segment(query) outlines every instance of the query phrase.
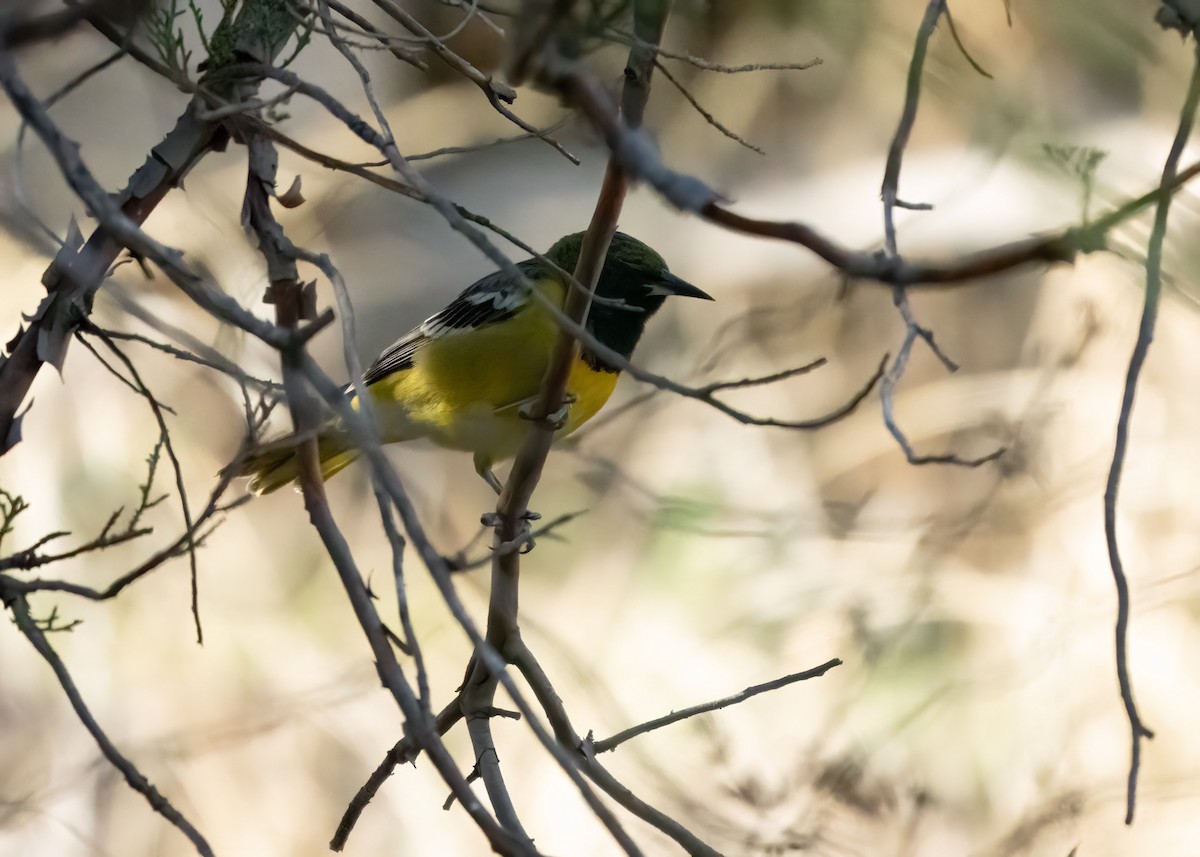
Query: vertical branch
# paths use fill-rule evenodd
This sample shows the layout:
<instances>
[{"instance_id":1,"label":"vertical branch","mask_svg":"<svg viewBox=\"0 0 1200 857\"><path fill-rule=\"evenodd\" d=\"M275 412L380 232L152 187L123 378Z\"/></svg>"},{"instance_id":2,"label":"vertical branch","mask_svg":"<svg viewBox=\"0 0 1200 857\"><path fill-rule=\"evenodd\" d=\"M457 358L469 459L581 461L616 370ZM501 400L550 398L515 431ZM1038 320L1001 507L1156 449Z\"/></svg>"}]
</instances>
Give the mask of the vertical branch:
<instances>
[{"instance_id":1,"label":"vertical branch","mask_svg":"<svg viewBox=\"0 0 1200 857\"><path fill-rule=\"evenodd\" d=\"M297 336L280 349L285 393L297 434L307 438L298 448L301 490L306 511L336 569L356 617L371 647L380 681L396 701L418 745L424 749L458 801L471 816L497 853L522 857L535 853L530 844L516 839L495 821L475 796L438 734L426 703L417 698L402 671L349 547L333 516L324 488L316 438L322 414L307 381L306 339ZM276 156L272 146L262 138L248 139L250 171L244 206L245 220L257 235L269 272L268 301L275 306L277 325L295 331L301 320L316 316L312 290L301 284L296 269L296 250L272 214L269 201L275 184Z\"/></svg>"},{"instance_id":2,"label":"vertical branch","mask_svg":"<svg viewBox=\"0 0 1200 857\"><path fill-rule=\"evenodd\" d=\"M561 328L540 392L529 414L530 428L498 500L493 547L495 551L485 641L511 661L514 653L524 649L519 630L520 552L503 549L525 538L530 500L540 479L555 434L565 417L564 402L568 378L580 346L574 333ZM573 325L584 325L629 185L629 178L615 156L609 160L589 228L585 233L573 278L575 286L568 290L563 313ZM480 767L479 771L500 818L509 817L514 831L521 830L496 761L489 720L498 678L480 658L476 658L463 692L463 708ZM670 0L642 0L635 4L635 25L639 43L631 49L622 96L622 111L629 127L639 127L646 107L657 49L670 9ZM637 853L636 847L617 829L612 829L629 853Z\"/></svg>"},{"instance_id":3,"label":"vertical branch","mask_svg":"<svg viewBox=\"0 0 1200 857\"><path fill-rule=\"evenodd\" d=\"M1116 669L1120 693L1128 719L1131 733L1131 758L1127 784L1125 824L1131 824L1134 817L1142 738L1153 738L1153 732L1144 725L1135 705L1127 655L1130 602L1128 582L1120 555L1117 538L1117 502L1122 472L1128 446L1130 425L1137 385L1154 335L1162 283L1162 252L1172 195L1168 194L1159 199L1147 252L1145 298L1137 339L1128 366L1116 431L1114 450L1104 496L1104 523L1106 543L1117 596L1117 616L1115 626L1115 649ZM1200 93L1200 42L1196 48L1196 59L1174 140L1164 165L1161 185L1166 186L1174 181L1180 158L1194 124Z\"/></svg>"},{"instance_id":4,"label":"vertical branch","mask_svg":"<svg viewBox=\"0 0 1200 857\"><path fill-rule=\"evenodd\" d=\"M942 15L948 15L946 0L930 0L917 34L907 75L904 108L889 148L881 189L885 239L884 257L890 262L899 264L901 260L897 242L894 214L897 207L915 210L930 210L931 204L905 202L898 197L898 186L903 157L914 127L920 98L924 65L930 39ZM1000 448L982 456L966 459L952 453L933 455L917 454L896 419L894 411L894 392L907 367L908 361L918 340L924 341L931 351L949 372L956 372L960 367L936 344L932 331L918 322L909 302L907 286L899 282L892 287L893 301L905 325L905 337L897 354L884 374L880 386L881 409L885 426L905 454L906 460L913 465L936 464L952 464L967 467L976 467L998 458L1005 450Z\"/></svg>"},{"instance_id":5,"label":"vertical branch","mask_svg":"<svg viewBox=\"0 0 1200 857\"><path fill-rule=\"evenodd\" d=\"M405 642L413 659L416 671L418 698L429 714L429 690L428 675L423 654L411 618L408 602L403 562L405 540L396 524L391 500L374 466L371 472L373 492L380 512L381 520L392 554L393 580L397 597L398 613ZM362 383L363 371L356 349L357 339L354 309L344 278L328 256L315 254L300 248L295 248L297 257L319 268L332 285L342 325L344 360L348 368L359 407L366 418L362 421L368 432L367 442L378 451L381 442L373 415L372 398Z\"/></svg>"},{"instance_id":6,"label":"vertical branch","mask_svg":"<svg viewBox=\"0 0 1200 857\"><path fill-rule=\"evenodd\" d=\"M889 149L881 190L884 208L885 248L888 255L892 257L898 256L894 222L894 208L898 205L902 207L929 207L902 203L898 198L898 186L903 154L908 144L915 121L920 97L924 63L927 52L929 39L946 7L946 0L930 0L916 38L906 81L905 102L901 117Z\"/></svg>"}]
</instances>

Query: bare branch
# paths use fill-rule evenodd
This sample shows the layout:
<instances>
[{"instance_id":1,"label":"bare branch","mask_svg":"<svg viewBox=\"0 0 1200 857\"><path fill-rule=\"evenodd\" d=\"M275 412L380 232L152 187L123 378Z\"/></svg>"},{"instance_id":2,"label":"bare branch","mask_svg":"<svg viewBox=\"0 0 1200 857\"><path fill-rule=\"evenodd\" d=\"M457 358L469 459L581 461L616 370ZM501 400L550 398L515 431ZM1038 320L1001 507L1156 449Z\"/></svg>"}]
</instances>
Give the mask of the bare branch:
<instances>
[{"instance_id":1,"label":"bare branch","mask_svg":"<svg viewBox=\"0 0 1200 857\"><path fill-rule=\"evenodd\" d=\"M198 568L194 536L196 529L190 507L181 465L172 442L170 430L166 422L163 406L145 384L132 361L119 347L100 330L91 326L85 320L83 329L100 339L126 368L130 375L136 392L147 402L158 426L161 441L171 463L175 478L176 491L180 501L184 523L184 532L188 539L187 550L189 561L191 592L191 606L198 644L203 644L203 633L198 604Z\"/></svg>"},{"instance_id":2,"label":"bare branch","mask_svg":"<svg viewBox=\"0 0 1200 857\"><path fill-rule=\"evenodd\" d=\"M522 119L505 105L514 103L516 96L515 91L482 72L448 47L445 43L426 28L394 0L372 0L378 7L412 33L425 41L442 62L479 88L495 110L526 132L532 134L545 142L577 166L581 162L559 143Z\"/></svg>"},{"instance_id":3,"label":"bare branch","mask_svg":"<svg viewBox=\"0 0 1200 857\"><path fill-rule=\"evenodd\" d=\"M717 851L705 843L683 825L640 799L608 772L597 760L588 743L583 740L574 729L564 706L553 685L530 649L519 638L512 654L512 661L526 679L550 721L561 744L576 749L583 769L591 780L627 810L673 839L690 855L697 857L722 857Z\"/></svg>"},{"instance_id":4,"label":"bare branch","mask_svg":"<svg viewBox=\"0 0 1200 857\"><path fill-rule=\"evenodd\" d=\"M243 497L226 504L220 502L234 475L232 468L226 468L211 492L205 508L194 520L192 531L185 531L170 544L157 552L130 571L115 580L105 589L97 589L63 580L38 578L28 581L5 580L5 584L9 589L24 593L44 591L58 591L97 601L107 600L116 596L128 586L171 559L183 555L190 545L201 546L216 524L204 529L218 515L241 505L250 498Z\"/></svg>"},{"instance_id":5,"label":"bare branch","mask_svg":"<svg viewBox=\"0 0 1200 857\"><path fill-rule=\"evenodd\" d=\"M953 39L961 54L978 74L990 80L993 79L993 75L986 71L973 57L967 50L959 35L948 5L945 8L944 15L950 32Z\"/></svg>"},{"instance_id":6,"label":"bare branch","mask_svg":"<svg viewBox=\"0 0 1200 857\"><path fill-rule=\"evenodd\" d=\"M49 294L35 314L29 327L18 334L8 359L0 367L0 455L20 439L16 414L43 362L48 361L60 366L76 319L90 314L90 301L123 247L158 264L177 284L203 305L219 304L236 317L236 301L209 288L202 279L181 262L181 254L154 241L138 227L182 177L206 153L224 145L227 137L216 124L199 118L200 102L193 101L181 116L172 132L155 148L118 197L112 198L85 167L77 144L67 138L50 119L45 103L34 97L19 74L12 53L0 45L0 84L21 117L40 136L70 187L101 225L84 245L64 245L43 280ZM218 29L228 33L235 20L245 25L226 44L268 63L291 30L286 27L276 28L272 11L259 8L263 0L243 3L235 18L233 6L227 7ZM149 62L178 84L186 84L173 71L133 48L122 34L86 5L88 20L133 57ZM253 89L255 80L224 75L227 59L214 61L204 81L221 80L218 95ZM270 328L246 312L237 317L269 336Z\"/></svg>"},{"instance_id":7,"label":"bare branch","mask_svg":"<svg viewBox=\"0 0 1200 857\"><path fill-rule=\"evenodd\" d=\"M1128 718L1131 735L1131 758L1127 784L1125 824L1132 824L1135 810L1142 738L1153 738L1153 732L1144 725L1135 704L1127 654L1130 607L1129 587L1120 554L1117 536L1117 505L1123 467L1127 452L1132 414L1139 379L1154 335L1162 284L1161 268L1163 243L1166 235L1171 196L1159 200L1147 249L1145 298L1136 343L1129 361L1117 424L1113 455L1104 493L1104 519L1106 543L1117 596L1117 615L1115 627L1115 661L1120 694ZM1195 122L1197 106L1200 101L1200 41L1196 47L1196 56L1188 90L1181 110L1178 128L1163 169L1161 185L1169 185L1174 180L1180 159Z\"/></svg>"},{"instance_id":8,"label":"bare branch","mask_svg":"<svg viewBox=\"0 0 1200 857\"><path fill-rule=\"evenodd\" d=\"M477 799L438 735L425 702L416 696L400 668L383 622L379 617L347 543L333 517L322 481L316 437L320 419L317 403L306 383L304 344L296 342L281 350L285 391L297 435L308 438L299 445L300 483L306 511L337 571L360 626L371 647L380 679L400 708L408 726L458 800L499 854L536 855L532 845L505 830ZM295 329L306 315L315 313L295 269L295 249L270 211L269 192L274 183L273 149L260 140L250 140L250 175L247 183L246 210L248 223L256 232L272 278L268 290L275 307L279 327Z\"/></svg>"},{"instance_id":9,"label":"bare branch","mask_svg":"<svg viewBox=\"0 0 1200 857\"><path fill-rule=\"evenodd\" d=\"M903 157L915 122L921 91L923 69L929 41L940 18L949 15L945 0L930 0L917 34L908 72L904 107L889 149L881 191L883 210L886 258L899 262L902 258L898 250L894 218L895 207L927 211L932 206L903 202L898 195L898 184ZM960 367L936 345L932 332L917 321L909 303L906 286L896 284L893 288L893 300L906 326L905 338L891 366L884 375L881 384L881 406L885 425L911 464L950 464L968 467L978 467L999 457L1005 450L1000 449L979 458L965 459L953 454L917 455L897 421L894 412L894 392L906 369L913 347L919 339L926 343L948 371L955 372Z\"/></svg>"},{"instance_id":10,"label":"bare branch","mask_svg":"<svg viewBox=\"0 0 1200 857\"><path fill-rule=\"evenodd\" d=\"M682 61L698 69L726 74L734 74L764 71L787 71L806 70L822 64L823 60L818 57L808 61L799 63L754 63L735 65L722 64L686 53L671 51L658 46L657 52L658 57ZM609 28L606 34L626 45L635 45L641 42L632 34L616 28Z\"/></svg>"},{"instance_id":11,"label":"bare branch","mask_svg":"<svg viewBox=\"0 0 1200 857\"><path fill-rule=\"evenodd\" d=\"M357 26L366 34L375 39L391 53L397 59L422 70L427 70L428 66L421 58L411 51L405 50L396 44L396 40L376 27L367 19L359 14L354 10L338 0L326 0L328 7L334 10ZM330 38L335 37L331 31Z\"/></svg>"},{"instance_id":12,"label":"bare branch","mask_svg":"<svg viewBox=\"0 0 1200 857\"><path fill-rule=\"evenodd\" d=\"M615 749L621 744L635 737L678 722L688 718L738 704L759 694L781 688L794 683L823 675L831 669L844 663L839 659L834 658L818 666L761 684L749 687L738 693L724 698L688 707L653 720L629 728L601 741L590 742L592 751L598 755Z\"/></svg>"},{"instance_id":13,"label":"bare branch","mask_svg":"<svg viewBox=\"0 0 1200 857\"><path fill-rule=\"evenodd\" d=\"M49 643L42 629L32 617L24 594L5 601L13 615L18 628L50 666L76 714L110 764L119 771L129 786L142 795L153 809L184 834L202 857L213 857L213 851L203 836L149 781L115 746L90 712L64 663Z\"/></svg>"},{"instance_id":14,"label":"bare branch","mask_svg":"<svg viewBox=\"0 0 1200 857\"><path fill-rule=\"evenodd\" d=\"M660 61L656 61L655 65L666 79L679 91L688 102L702 117L707 122L725 136L746 148L760 155L766 154L764 150L750 143L716 119L714 115L699 104L695 97Z\"/></svg>"},{"instance_id":15,"label":"bare branch","mask_svg":"<svg viewBox=\"0 0 1200 857\"><path fill-rule=\"evenodd\" d=\"M359 789L348 805L329 844L331 850L337 852L342 851L362 812L399 765L413 762L422 749L411 735L407 735L392 747L370 777ZM443 735L462 718L462 708L457 696L436 716L435 729L438 735Z\"/></svg>"}]
</instances>

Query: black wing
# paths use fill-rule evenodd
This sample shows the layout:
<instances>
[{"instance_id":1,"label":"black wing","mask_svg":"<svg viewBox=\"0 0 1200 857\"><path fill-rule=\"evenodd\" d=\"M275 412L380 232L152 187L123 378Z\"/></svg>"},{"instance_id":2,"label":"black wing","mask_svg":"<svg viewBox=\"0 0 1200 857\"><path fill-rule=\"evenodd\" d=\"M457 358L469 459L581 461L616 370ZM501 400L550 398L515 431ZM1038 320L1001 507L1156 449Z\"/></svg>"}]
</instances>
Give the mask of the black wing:
<instances>
[{"instance_id":1,"label":"black wing","mask_svg":"<svg viewBox=\"0 0 1200 857\"><path fill-rule=\"evenodd\" d=\"M528 296L522 284L505 271L498 271L475 282L445 307L388 347L365 373L364 381L368 386L395 372L411 368L416 354L429 341L445 336L458 334L506 320L517 314L527 304ZM535 258L516 264L529 279L535 279L543 267Z\"/></svg>"}]
</instances>

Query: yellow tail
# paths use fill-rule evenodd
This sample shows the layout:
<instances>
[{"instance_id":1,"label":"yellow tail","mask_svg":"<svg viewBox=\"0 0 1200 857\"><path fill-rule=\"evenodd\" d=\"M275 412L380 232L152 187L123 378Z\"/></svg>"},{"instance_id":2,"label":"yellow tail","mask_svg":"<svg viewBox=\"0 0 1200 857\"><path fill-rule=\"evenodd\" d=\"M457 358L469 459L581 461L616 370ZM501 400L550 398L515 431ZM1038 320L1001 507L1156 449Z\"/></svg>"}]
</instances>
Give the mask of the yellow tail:
<instances>
[{"instance_id":1,"label":"yellow tail","mask_svg":"<svg viewBox=\"0 0 1200 857\"><path fill-rule=\"evenodd\" d=\"M250 477L248 488L254 494L267 494L299 479L299 465L297 451L299 439L292 435L269 443L249 453L238 465L238 475ZM320 461L322 479L326 480L346 467L358 457L359 452L342 433L318 436L318 453Z\"/></svg>"}]
</instances>

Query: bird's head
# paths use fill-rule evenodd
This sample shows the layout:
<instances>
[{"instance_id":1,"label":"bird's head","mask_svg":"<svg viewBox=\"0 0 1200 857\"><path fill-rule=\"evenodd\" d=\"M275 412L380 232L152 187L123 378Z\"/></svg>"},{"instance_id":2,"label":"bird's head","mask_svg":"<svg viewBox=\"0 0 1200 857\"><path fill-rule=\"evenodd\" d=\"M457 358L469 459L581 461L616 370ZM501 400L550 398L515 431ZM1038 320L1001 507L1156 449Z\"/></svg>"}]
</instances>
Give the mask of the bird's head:
<instances>
[{"instance_id":1,"label":"bird's head","mask_svg":"<svg viewBox=\"0 0 1200 857\"><path fill-rule=\"evenodd\" d=\"M626 357L630 356L640 337L649 318L660 308L668 296L680 296L714 300L710 295L671 273L661 255L644 243L618 231L613 237L595 293L597 298L589 312L587 327L603 343ZM545 256L565 271L572 272L578 262L584 233L575 233L559 240L546 252Z\"/></svg>"}]
</instances>

